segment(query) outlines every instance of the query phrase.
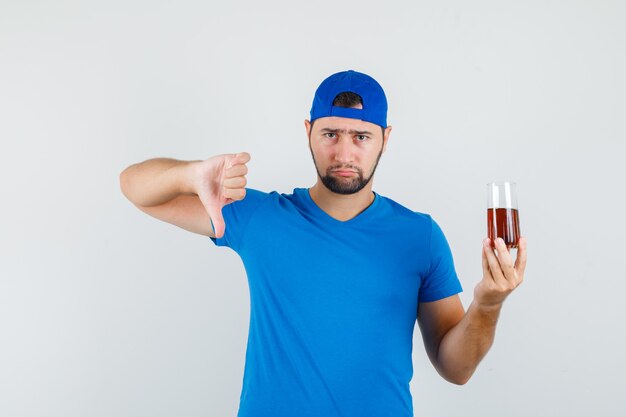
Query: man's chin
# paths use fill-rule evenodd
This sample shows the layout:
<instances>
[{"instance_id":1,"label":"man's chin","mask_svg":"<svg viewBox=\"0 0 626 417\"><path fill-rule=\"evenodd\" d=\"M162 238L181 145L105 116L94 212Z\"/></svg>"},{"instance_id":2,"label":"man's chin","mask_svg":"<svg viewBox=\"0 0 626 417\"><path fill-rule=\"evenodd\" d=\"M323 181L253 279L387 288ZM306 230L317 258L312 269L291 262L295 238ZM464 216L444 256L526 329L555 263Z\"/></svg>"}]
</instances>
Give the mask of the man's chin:
<instances>
[{"instance_id":1,"label":"man's chin","mask_svg":"<svg viewBox=\"0 0 626 417\"><path fill-rule=\"evenodd\" d=\"M351 195L356 193L361 190L353 189L342 189L334 188L336 189L331 189L330 191L336 194L345 195Z\"/></svg>"},{"instance_id":2,"label":"man's chin","mask_svg":"<svg viewBox=\"0 0 626 417\"><path fill-rule=\"evenodd\" d=\"M338 181L334 178L326 178L323 182L326 187L332 192L337 194L346 195L354 194L364 188L365 184L355 183L355 180L349 179L346 181L341 179Z\"/></svg>"}]
</instances>

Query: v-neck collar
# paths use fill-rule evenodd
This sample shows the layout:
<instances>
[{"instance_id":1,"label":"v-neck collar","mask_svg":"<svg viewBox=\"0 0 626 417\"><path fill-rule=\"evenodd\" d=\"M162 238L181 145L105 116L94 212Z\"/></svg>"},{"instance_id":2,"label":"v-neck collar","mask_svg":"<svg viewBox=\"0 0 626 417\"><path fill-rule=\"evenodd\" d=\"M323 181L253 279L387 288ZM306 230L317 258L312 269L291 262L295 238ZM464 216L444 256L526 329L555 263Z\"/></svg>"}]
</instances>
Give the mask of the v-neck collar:
<instances>
[{"instance_id":1,"label":"v-neck collar","mask_svg":"<svg viewBox=\"0 0 626 417\"><path fill-rule=\"evenodd\" d=\"M305 188L296 189L303 195L302 200L312 214L313 214L318 218L332 225L351 225L359 223L366 220L372 216L378 205L381 197L375 192L373 191L374 195L374 199L371 204L364 209L364 210L354 217L345 221L338 220L331 216L318 206L312 198L309 189Z\"/></svg>"}]
</instances>

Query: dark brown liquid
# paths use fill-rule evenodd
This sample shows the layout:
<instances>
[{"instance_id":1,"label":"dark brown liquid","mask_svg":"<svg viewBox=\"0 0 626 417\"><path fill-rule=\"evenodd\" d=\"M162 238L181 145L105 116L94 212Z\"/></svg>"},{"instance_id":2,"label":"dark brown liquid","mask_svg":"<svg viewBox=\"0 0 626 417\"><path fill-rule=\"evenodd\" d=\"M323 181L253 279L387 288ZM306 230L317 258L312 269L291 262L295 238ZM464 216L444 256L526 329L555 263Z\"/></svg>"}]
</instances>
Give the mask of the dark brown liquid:
<instances>
[{"instance_id":1,"label":"dark brown liquid","mask_svg":"<svg viewBox=\"0 0 626 417\"><path fill-rule=\"evenodd\" d=\"M517 248L519 236L520 235L519 224L518 209L495 208L497 209L489 208L487 212L488 222L488 236L491 241L492 248L494 245L494 240L499 237L503 239L508 248Z\"/></svg>"}]
</instances>

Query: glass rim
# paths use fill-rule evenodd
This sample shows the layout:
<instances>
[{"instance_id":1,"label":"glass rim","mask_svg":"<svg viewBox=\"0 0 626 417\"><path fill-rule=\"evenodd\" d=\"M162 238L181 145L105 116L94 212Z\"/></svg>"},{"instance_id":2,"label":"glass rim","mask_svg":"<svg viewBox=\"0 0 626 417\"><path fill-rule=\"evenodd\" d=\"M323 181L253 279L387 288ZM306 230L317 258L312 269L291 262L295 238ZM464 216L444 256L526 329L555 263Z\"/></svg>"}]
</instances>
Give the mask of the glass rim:
<instances>
[{"instance_id":1,"label":"glass rim","mask_svg":"<svg viewBox=\"0 0 626 417\"><path fill-rule=\"evenodd\" d=\"M516 185L516 182L514 181L492 181L494 182L490 182L486 183L487 186L492 185L509 184Z\"/></svg>"}]
</instances>

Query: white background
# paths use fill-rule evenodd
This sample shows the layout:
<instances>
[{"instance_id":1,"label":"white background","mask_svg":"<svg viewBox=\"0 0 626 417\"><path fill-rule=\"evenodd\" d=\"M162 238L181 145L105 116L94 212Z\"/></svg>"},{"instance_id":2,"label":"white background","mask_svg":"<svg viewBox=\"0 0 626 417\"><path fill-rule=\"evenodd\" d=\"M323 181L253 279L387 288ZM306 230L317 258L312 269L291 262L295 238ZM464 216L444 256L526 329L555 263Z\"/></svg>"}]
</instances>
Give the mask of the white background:
<instances>
[{"instance_id":1,"label":"white background","mask_svg":"<svg viewBox=\"0 0 626 417\"><path fill-rule=\"evenodd\" d=\"M249 151L249 187L290 193L295 187L309 187L316 181L304 128L316 86L328 75L348 68L368 73L379 81L388 95L391 138L376 175L373 189L413 209L432 214L447 235L465 291L462 296L466 308L481 274L481 242L486 233L486 182L505 179L518 182L521 228L528 241L529 257L525 283L509 298L503 310L493 348L467 386L454 386L439 378L427 359L417 330L414 345L415 374L411 384L416 416L623 416L626 411L624 310L625 274L623 269L626 87L626 8L621 1L493 1L411 2L407 1L237 2L116 0L112 1L0 1L0 415L10 417L235 416L241 387L249 314L248 290L244 268L234 251L216 248L208 239L158 221L137 210L119 191L119 174L127 165L155 157L202 159L219 153Z\"/></svg>"}]
</instances>

